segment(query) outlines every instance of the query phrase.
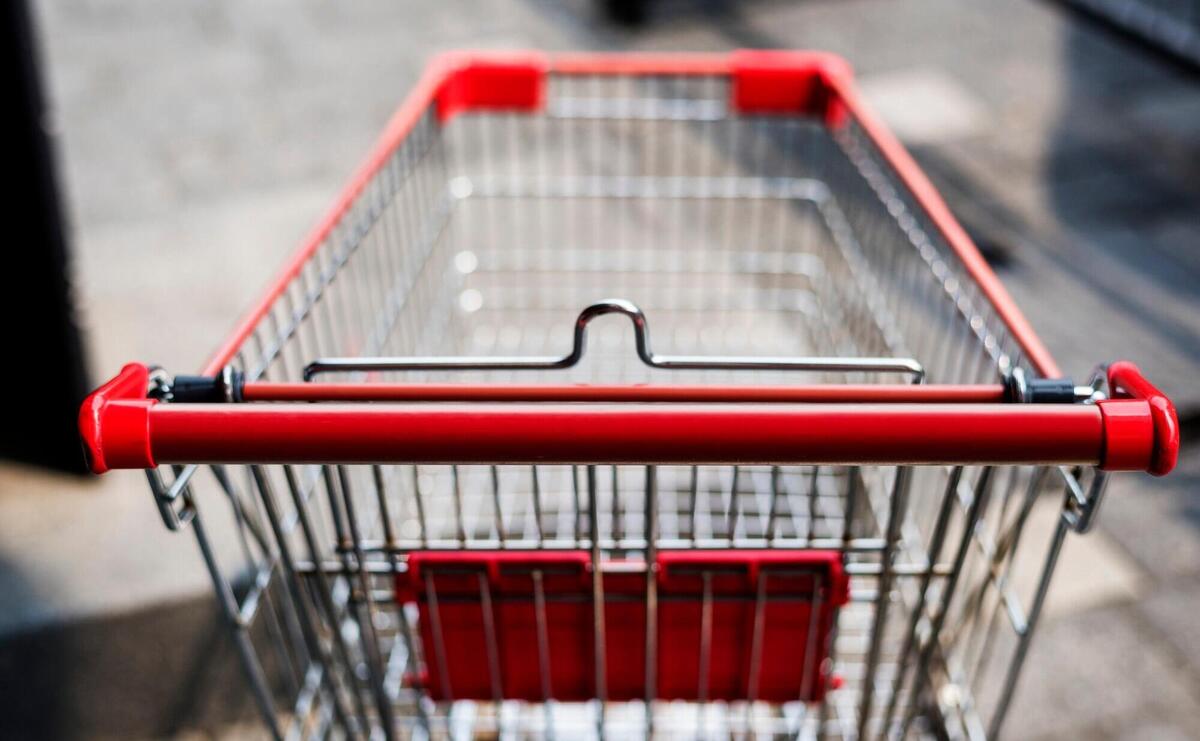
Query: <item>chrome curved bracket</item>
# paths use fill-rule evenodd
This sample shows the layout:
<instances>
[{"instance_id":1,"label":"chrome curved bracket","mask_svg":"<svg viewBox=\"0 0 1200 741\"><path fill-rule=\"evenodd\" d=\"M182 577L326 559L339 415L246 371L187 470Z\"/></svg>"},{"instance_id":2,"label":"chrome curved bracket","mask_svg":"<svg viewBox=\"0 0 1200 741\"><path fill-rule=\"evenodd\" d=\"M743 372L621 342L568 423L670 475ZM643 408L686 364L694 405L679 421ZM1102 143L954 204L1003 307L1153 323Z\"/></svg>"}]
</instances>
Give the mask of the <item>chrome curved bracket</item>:
<instances>
[{"instance_id":1,"label":"chrome curved bracket","mask_svg":"<svg viewBox=\"0 0 1200 741\"><path fill-rule=\"evenodd\" d=\"M508 370L551 370L572 368L583 358L586 347L586 333L589 323L598 317L610 314L622 314L630 319L634 328L636 354L642 362L652 368L675 370L754 370L895 373L910 375L914 383L921 383L926 373L921 364L910 358L704 356L660 355L651 350L648 323L642 310L631 302L620 299L607 299L589 305L579 314L574 324L573 345L569 353L560 357L535 356L517 357L377 357L319 358L305 366L303 378L307 381L322 373L363 371Z\"/></svg>"}]
</instances>

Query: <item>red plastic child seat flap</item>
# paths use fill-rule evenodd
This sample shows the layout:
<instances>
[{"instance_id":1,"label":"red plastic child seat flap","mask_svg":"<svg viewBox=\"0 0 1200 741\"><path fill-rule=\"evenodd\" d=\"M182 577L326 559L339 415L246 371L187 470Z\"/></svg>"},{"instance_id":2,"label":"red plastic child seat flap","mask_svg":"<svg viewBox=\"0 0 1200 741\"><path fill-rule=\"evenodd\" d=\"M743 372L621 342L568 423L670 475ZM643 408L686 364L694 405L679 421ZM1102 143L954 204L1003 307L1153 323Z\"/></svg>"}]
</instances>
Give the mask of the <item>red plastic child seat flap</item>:
<instances>
[{"instance_id":1,"label":"red plastic child seat flap","mask_svg":"<svg viewBox=\"0 0 1200 741\"><path fill-rule=\"evenodd\" d=\"M398 600L418 605L428 693L435 699L500 699L581 701L600 696L619 701L646 698L647 586L645 569L626 569L621 562L606 562L602 576L604 645L603 692L598 692L590 556L584 551L522 553L490 552L423 552L410 554L407 572L397 577ZM753 699L775 702L822 699L828 682L828 639L835 619L834 610L848 600L848 582L836 551L711 551L663 552L656 561L657 614L654 697L695 701Z\"/></svg>"}]
</instances>

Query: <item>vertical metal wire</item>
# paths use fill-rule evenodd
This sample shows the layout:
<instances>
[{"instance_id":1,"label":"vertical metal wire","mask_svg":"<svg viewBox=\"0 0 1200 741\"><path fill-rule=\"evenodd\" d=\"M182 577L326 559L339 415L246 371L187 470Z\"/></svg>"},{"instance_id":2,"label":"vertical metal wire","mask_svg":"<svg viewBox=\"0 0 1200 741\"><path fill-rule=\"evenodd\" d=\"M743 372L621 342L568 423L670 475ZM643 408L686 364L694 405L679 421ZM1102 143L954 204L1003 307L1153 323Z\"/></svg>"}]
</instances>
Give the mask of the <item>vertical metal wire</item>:
<instances>
[{"instance_id":1,"label":"vertical metal wire","mask_svg":"<svg viewBox=\"0 0 1200 741\"><path fill-rule=\"evenodd\" d=\"M1009 589L1008 578L1017 554L1016 547L1019 543L1019 536L1010 539L1011 530L1006 532L1005 524L1010 504L1018 498L1013 493L1019 482L1019 468L1011 467L1005 470L1009 477L1008 485L991 539L993 553L985 582L994 588L996 599L987 616L981 613L977 620L981 631L980 646L973 667L967 662L968 654L964 650L963 661L970 680L978 681L994 647L998 631L997 621L1009 600ZM1024 500L1028 501L1031 490L1036 491L1037 477L1032 472ZM1023 513L1018 509L1018 522Z\"/></svg>"},{"instance_id":2,"label":"vertical metal wire","mask_svg":"<svg viewBox=\"0 0 1200 741\"><path fill-rule=\"evenodd\" d=\"M535 529L538 546L545 547L545 540L543 518L543 510L538 466L535 465L530 467L532 503L536 528Z\"/></svg>"},{"instance_id":3,"label":"vertical metal wire","mask_svg":"<svg viewBox=\"0 0 1200 741\"><path fill-rule=\"evenodd\" d=\"M204 561L210 575L221 610L232 632L240 663L248 679L253 697L269 734L276 741L283 741L284 735L279 722L268 681L248 632L249 626L242 621L236 598L230 585L221 570L198 510L191 520L191 525ZM185 489L184 497L190 500L190 491Z\"/></svg>"},{"instance_id":4,"label":"vertical metal wire","mask_svg":"<svg viewBox=\"0 0 1200 741\"><path fill-rule=\"evenodd\" d=\"M579 466L571 466L571 486L573 498L573 520L574 540L576 547L581 546L582 541L581 522L583 515L579 484Z\"/></svg>"},{"instance_id":5,"label":"vertical metal wire","mask_svg":"<svg viewBox=\"0 0 1200 741\"><path fill-rule=\"evenodd\" d=\"M451 479L454 508L454 514L457 531L457 538L460 545L465 545L467 540L463 517L462 493L460 484L459 467L455 465L451 467Z\"/></svg>"},{"instance_id":6,"label":"vertical metal wire","mask_svg":"<svg viewBox=\"0 0 1200 741\"><path fill-rule=\"evenodd\" d=\"M327 500L327 504L334 532L334 546L339 552L343 553L352 546L348 530L345 525L338 493L338 484L335 479L333 466L322 465L321 473Z\"/></svg>"},{"instance_id":7,"label":"vertical metal wire","mask_svg":"<svg viewBox=\"0 0 1200 741\"><path fill-rule=\"evenodd\" d=\"M412 478L412 488L414 505L416 512L419 531L420 543L422 547L427 547L429 539L429 533L426 518L424 504L421 491L419 467L415 465L411 466Z\"/></svg>"},{"instance_id":8,"label":"vertical metal wire","mask_svg":"<svg viewBox=\"0 0 1200 741\"><path fill-rule=\"evenodd\" d=\"M917 711L917 697L921 687L922 679L926 676L935 651L940 647L940 635L958 584L971 540L974 536L981 512L986 508L991 486L993 467L985 467L980 472L964 524L954 561L954 565L941 592L939 609L933 619L928 635L922 647L914 680L910 688L907 711L899 732L901 739L905 735Z\"/></svg>"},{"instance_id":9,"label":"vertical metal wire","mask_svg":"<svg viewBox=\"0 0 1200 741\"><path fill-rule=\"evenodd\" d=\"M782 485L781 480L781 472L779 466L772 466L770 475L771 479L769 506L767 525L765 531L765 537L770 545L775 538L775 528L777 513L777 508L779 503Z\"/></svg>"},{"instance_id":10,"label":"vertical metal wire","mask_svg":"<svg viewBox=\"0 0 1200 741\"><path fill-rule=\"evenodd\" d=\"M385 477L381 466L375 465L372 470L382 523L385 549L388 555L388 561L393 579L399 573L401 564L396 548L396 535L387 500ZM412 666L415 662L415 641L408 621L401 609L394 618L398 624L401 637L407 656L406 662ZM418 701L416 705L419 723L427 734L429 731L429 721L422 704ZM298 513L303 509L303 503L297 498L297 509ZM344 643L339 630L337 640L344 647ZM355 693L360 705L362 701L360 693ZM420 689L419 679L413 682ZM322 573L322 569L316 569L318 574ZM424 538L424 529L422 525L422 538Z\"/></svg>"},{"instance_id":11,"label":"vertical metal wire","mask_svg":"<svg viewBox=\"0 0 1200 741\"><path fill-rule=\"evenodd\" d=\"M278 558L281 564L285 581L292 597L287 603L290 609L289 615L295 623L295 630L301 634L296 639L306 647L308 655L302 659L307 666L310 656L313 661L325 662L326 656L316 632L315 622L295 565L277 509L273 494L262 469L256 466L251 470L278 548L278 557L269 544L264 543L267 556L273 560ZM336 681L329 672L325 672L323 678L327 685L337 719L343 727L350 728L350 715L341 698ZM290 694L295 695L300 693L297 685ZM280 649L285 655L289 650L285 647ZM264 596L268 587L264 584Z\"/></svg>"},{"instance_id":12,"label":"vertical metal wire","mask_svg":"<svg viewBox=\"0 0 1200 741\"><path fill-rule=\"evenodd\" d=\"M1064 518L1059 517L1044 563L1026 624L1018 630L1018 643L1005 675L1000 696L997 702L988 733L991 738L999 738L1016 687L1020 672L1023 667L1035 629L1041 614L1052 576L1068 530L1068 526Z\"/></svg>"},{"instance_id":13,"label":"vertical metal wire","mask_svg":"<svg viewBox=\"0 0 1200 741\"><path fill-rule=\"evenodd\" d=\"M477 575L479 587L482 619L490 684L493 695L493 700L498 703L503 699L504 695L501 676L500 661L500 650L497 635L496 622L490 586L487 575L481 572Z\"/></svg>"},{"instance_id":14,"label":"vertical metal wire","mask_svg":"<svg viewBox=\"0 0 1200 741\"><path fill-rule=\"evenodd\" d=\"M534 590L535 622L537 635L539 673L543 702L548 702L553 698L547 612L543 573L539 568L532 571Z\"/></svg>"},{"instance_id":15,"label":"vertical metal wire","mask_svg":"<svg viewBox=\"0 0 1200 741\"><path fill-rule=\"evenodd\" d=\"M595 696L599 700L598 731L603 738L607 701L607 693L604 590L602 574L602 551L600 540L598 489L596 479L596 467L590 464L586 469L588 496L588 521L591 550L594 653L595 679Z\"/></svg>"},{"instance_id":16,"label":"vertical metal wire","mask_svg":"<svg viewBox=\"0 0 1200 741\"><path fill-rule=\"evenodd\" d=\"M505 542L505 528L504 519L501 501L499 467L495 466L490 467L492 486L492 494L497 535L501 547L503 547Z\"/></svg>"},{"instance_id":17,"label":"vertical metal wire","mask_svg":"<svg viewBox=\"0 0 1200 741\"><path fill-rule=\"evenodd\" d=\"M697 538L696 515L699 508L699 467L692 466L689 492L690 498L689 505L689 532L693 546L695 546Z\"/></svg>"},{"instance_id":18,"label":"vertical metal wire","mask_svg":"<svg viewBox=\"0 0 1200 741\"><path fill-rule=\"evenodd\" d=\"M909 467L897 467L890 502L884 548L880 556L881 571L879 576L873 623L863 682L858 721L858 734L860 738L867 735L875 692L875 677L883 644L891 598L892 582L894 574L894 558L907 505L910 471Z\"/></svg>"},{"instance_id":19,"label":"vertical metal wire","mask_svg":"<svg viewBox=\"0 0 1200 741\"><path fill-rule=\"evenodd\" d=\"M701 573L702 581L701 622L699 651L697 699L701 703L706 703L708 699L712 656L713 604L712 573L706 570Z\"/></svg>"},{"instance_id":20,"label":"vertical metal wire","mask_svg":"<svg viewBox=\"0 0 1200 741\"><path fill-rule=\"evenodd\" d=\"M829 720L829 713L831 704L829 693L833 691L831 679L834 675L836 657L835 652L841 610L833 606L830 610L829 627L826 635L825 650L826 659L825 664L826 669L819 665L818 670L822 672L821 679L824 686L824 695L818 706L815 735L818 740L824 739L826 730ZM802 728L802 723L797 733L797 739Z\"/></svg>"},{"instance_id":21,"label":"vertical metal wire","mask_svg":"<svg viewBox=\"0 0 1200 741\"><path fill-rule=\"evenodd\" d=\"M1051 467L1038 467L1030 472L1028 484L1021 505L1013 522L1004 536L997 539L995 548L999 558L1003 554L1007 554L1005 567L995 580L996 589L1002 592L1008 588L1017 562L1020 545L1027 521L1047 476L1050 472ZM996 622L1003 611L1005 600L1000 598L995 605L991 622L987 629L989 640L994 640L994 634L999 632ZM986 663L982 655L975 668L975 678L981 678L986 668ZM1013 615L1007 614L1009 620L1013 620Z\"/></svg>"},{"instance_id":22,"label":"vertical metal wire","mask_svg":"<svg viewBox=\"0 0 1200 741\"><path fill-rule=\"evenodd\" d=\"M623 536L620 490L619 467L615 465L611 467L611 517L610 532L615 548L619 548L619 544Z\"/></svg>"},{"instance_id":23,"label":"vertical metal wire","mask_svg":"<svg viewBox=\"0 0 1200 741\"><path fill-rule=\"evenodd\" d=\"M739 477L740 467L735 465L731 467L731 475L729 493L726 509L726 524L727 536L730 541L735 540L738 521L739 509L738 491L739 485Z\"/></svg>"},{"instance_id":24,"label":"vertical metal wire","mask_svg":"<svg viewBox=\"0 0 1200 741\"><path fill-rule=\"evenodd\" d=\"M817 674L820 670L820 665L817 659L817 644L823 600L823 585L819 579L814 578L812 591L809 602L809 616L804 653L804 661L801 670L800 697L807 701L811 696L814 684L818 679Z\"/></svg>"},{"instance_id":25,"label":"vertical metal wire","mask_svg":"<svg viewBox=\"0 0 1200 741\"><path fill-rule=\"evenodd\" d=\"M384 663L380 654L379 638L374 623L375 608L368 568L356 517L352 492L348 484L348 478L342 473L343 467L339 467L339 471L346 517L351 537L351 548L357 567L357 575L361 592L359 599L354 600L359 628L359 635L365 657L372 694L375 700L383 728L384 735L390 741L395 737L396 728L393 709L384 684Z\"/></svg>"},{"instance_id":26,"label":"vertical metal wire","mask_svg":"<svg viewBox=\"0 0 1200 741\"><path fill-rule=\"evenodd\" d=\"M811 544L816 535L816 527L819 514L818 510L819 494L819 466L813 466L808 499L809 508L808 513L808 530L806 540Z\"/></svg>"},{"instance_id":27,"label":"vertical metal wire","mask_svg":"<svg viewBox=\"0 0 1200 741\"><path fill-rule=\"evenodd\" d=\"M222 466L213 466L211 470L230 505L247 572L255 577L241 603L242 616L264 614L265 631L273 642L276 653L282 664L282 678L287 684L285 691L290 697L299 695L306 670L315 657L310 652L312 643L305 640L308 636L302 633L293 610L306 608L304 604L294 605L285 599L282 612L277 608L271 595L272 579L277 559L274 549L260 522L244 508L240 495ZM251 538L259 550L260 558L256 558L250 543Z\"/></svg>"},{"instance_id":28,"label":"vertical metal wire","mask_svg":"<svg viewBox=\"0 0 1200 741\"><path fill-rule=\"evenodd\" d=\"M312 578L316 581L315 598L322 611L329 630L333 649L341 663L343 680L349 684L349 691L354 701L357 716L363 730L370 728L361 692L355 686L353 671L355 665L345 640L340 616L332 598L332 585L323 568L313 568ZM310 560L316 565L320 565L323 553L293 468L285 465L284 471L302 533L306 543ZM334 663L330 662L328 673L333 674Z\"/></svg>"},{"instance_id":29,"label":"vertical metal wire","mask_svg":"<svg viewBox=\"0 0 1200 741\"><path fill-rule=\"evenodd\" d=\"M904 635L903 644L898 657L896 673L888 706L883 717L885 735L897 708L898 700L910 668L909 659L917 637L918 624L925 613L925 607L930 585L937 562L940 557L945 537L963 470L962 466L956 466L950 472L930 540L926 565L920 577L917 589L917 600L911 611L908 627ZM913 681L917 685L923 679L918 675Z\"/></svg>"},{"instance_id":30,"label":"vertical metal wire","mask_svg":"<svg viewBox=\"0 0 1200 741\"><path fill-rule=\"evenodd\" d=\"M758 692L762 663L763 642L764 638L766 610L768 573L764 570L760 569L755 580L755 592L750 649L750 658L747 672L746 689L746 697L749 702L755 702L758 698Z\"/></svg>"},{"instance_id":31,"label":"vertical metal wire","mask_svg":"<svg viewBox=\"0 0 1200 741\"><path fill-rule=\"evenodd\" d=\"M855 515L857 511L861 476L860 467L851 466L846 468L845 500L841 538L843 567L845 566L855 530ZM831 623L827 640L826 656L831 674L837 665L838 657L837 653L838 637L841 630L840 610L835 609L831 611ZM822 738L829 719L830 702L828 696L818 706L817 731L817 739Z\"/></svg>"},{"instance_id":32,"label":"vertical metal wire","mask_svg":"<svg viewBox=\"0 0 1200 741\"><path fill-rule=\"evenodd\" d=\"M423 573L427 607L434 651L434 659L437 664L443 698L448 701L453 700L446 646L436 589L433 576L428 569Z\"/></svg>"},{"instance_id":33,"label":"vertical metal wire","mask_svg":"<svg viewBox=\"0 0 1200 741\"><path fill-rule=\"evenodd\" d=\"M656 466L647 466L645 470L645 534L646 591L645 595L646 611L645 656L644 678L645 684L646 727L647 738L653 735L653 703L656 696L657 639L658 623L657 558L658 516L657 473Z\"/></svg>"}]
</instances>

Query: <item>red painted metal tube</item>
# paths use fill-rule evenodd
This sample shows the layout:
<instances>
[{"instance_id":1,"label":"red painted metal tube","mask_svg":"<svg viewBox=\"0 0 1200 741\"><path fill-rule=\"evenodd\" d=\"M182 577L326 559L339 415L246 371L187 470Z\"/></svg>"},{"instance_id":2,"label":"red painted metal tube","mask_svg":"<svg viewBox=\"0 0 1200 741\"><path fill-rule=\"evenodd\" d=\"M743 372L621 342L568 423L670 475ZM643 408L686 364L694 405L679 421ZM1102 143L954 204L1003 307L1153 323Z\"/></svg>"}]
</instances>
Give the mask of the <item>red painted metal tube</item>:
<instances>
[{"instance_id":1,"label":"red painted metal tube","mask_svg":"<svg viewBox=\"0 0 1200 741\"><path fill-rule=\"evenodd\" d=\"M1023 405L899 404L882 406L835 404L812 405L474 404L291 404L283 405L191 404L152 404L145 409L150 454L155 463L210 462L235 463L331 462L510 463L706 464L795 463L1102 463L1104 456L1104 424L1099 408L1081 405Z\"/></svg>"},{"instance_id":2,"label":"red painted metal tube","mask_svg":"<svg viewBox=\"0 0 1200 741\"><path fill-rule=\"evenodd\" d=\"M242 399L247 402L372 402L613 402L838 403L998 403L1005 401L1005 388L1001 385L917 385L911 384L779 386L613 385L459 384L336 383L251 382L242 387Z\"/></svg>"}]
</instances>

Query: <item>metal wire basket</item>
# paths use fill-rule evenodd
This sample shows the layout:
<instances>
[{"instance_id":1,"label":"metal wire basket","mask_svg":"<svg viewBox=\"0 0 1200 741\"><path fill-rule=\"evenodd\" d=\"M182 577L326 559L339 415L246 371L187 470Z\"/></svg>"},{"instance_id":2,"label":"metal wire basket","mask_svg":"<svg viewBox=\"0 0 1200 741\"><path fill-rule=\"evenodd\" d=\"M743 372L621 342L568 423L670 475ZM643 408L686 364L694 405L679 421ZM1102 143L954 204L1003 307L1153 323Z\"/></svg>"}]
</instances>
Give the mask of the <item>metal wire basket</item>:
<instances>
[{"instance_id":1,"label":"metal wire basket","mask_svg":"<svg viewBox=\"0 0 1200 741\"><path fill-rule=\"evenodd\" d=\"M447 55L432 66L334 209L200 376L179 376L133 364L86 402L81 422L93 469L144 468L167 526L196 532L269 734L280 737L652 736L850 738L999 735L1065 533L1089 528L1109 469L1169 471L1179 439L1170 403L1125 362L1082 385L1067 380L908 155L855 97L847 67L827 54L742 52L726 56ZM209 529L236 534L240 559L213 544Z\"/></svg>"}]
</instances>

